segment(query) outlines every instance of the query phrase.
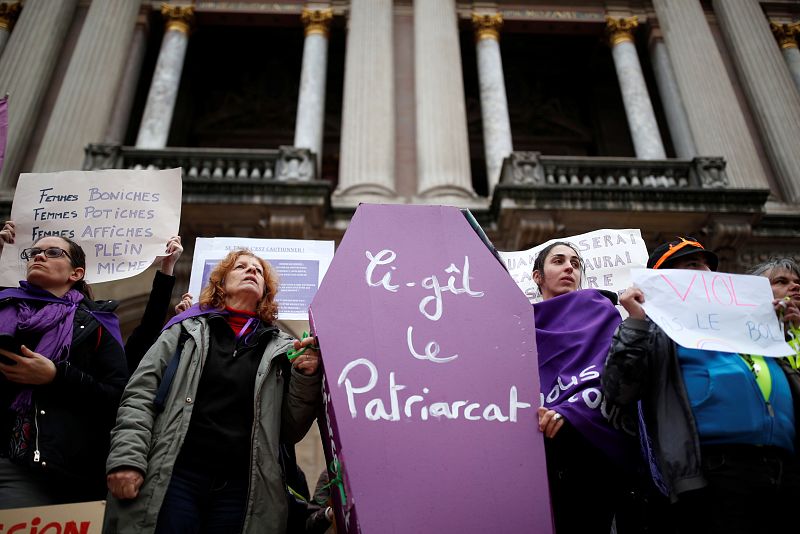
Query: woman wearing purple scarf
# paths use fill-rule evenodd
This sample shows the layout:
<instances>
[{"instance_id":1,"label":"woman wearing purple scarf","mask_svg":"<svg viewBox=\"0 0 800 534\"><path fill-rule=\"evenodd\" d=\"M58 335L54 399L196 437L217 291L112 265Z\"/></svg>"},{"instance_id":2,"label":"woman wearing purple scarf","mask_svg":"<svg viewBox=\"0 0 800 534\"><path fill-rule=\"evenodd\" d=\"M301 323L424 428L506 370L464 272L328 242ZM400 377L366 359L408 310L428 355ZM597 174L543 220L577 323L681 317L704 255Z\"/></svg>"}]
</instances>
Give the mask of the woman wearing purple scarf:
<instances>
[{"instance_id":1,"label":"woman wearing purple scarf","mask_svg":"<svg viewBox=\"0 0 800 534\"><path fill-rule=\"evenodd\" d=\"M608 534L616 515L618 532L643 532L640 524L630 524L630 514L620 513L631 485L628 465L636 460L635 418L624 418L617 412L608 410L600 388L600 372L611 342L611 337L622 318L610 299L616 294L606 294L588 288L580 291L583 263L578 252L567 242L555 242L541 251L534 263L533 278L544 299L534 305L542 405L539 409L539 428L544 434L553 515L557 534Z\"/></svg>"},{"instance_id":2,"label":"woman wearing purple scarf","mask_svg":"<svg viewBox=\"0 0 800 534\"><path fill-rule=\"evenodd\" d=\"M197 304L171 320L135 371L123 395L107 461L109 497L104 532L123 534L194 532L280 534L286 532L289 513L284 471L280 461L282 444L292 445L304 437L322 404L320 358L312 337L297 342L277 328L277 276L269 263L244 249L230 252L213 270ZM303 352L290 360L287 353L290 348Z\"/></svg>"},{"instance_id":3,"label":"woman wearing purple scarf","mask_svg":"<svg viewBox=\"0 0 800 534\"><path fill-rule=\"evenodd\" d=\"M85 280L85 253L75 242L62 237L44 237L20 255L27 263L27 280L19 282L21 287L0 291L0 333L15 350L1 350L0 369L0 509L98 500L104 497L104 463L108 450L109 436L120 397L129 376L112 301L94 303ZM0 238L13 243L13 227L9 234L7 226Z\"/></svg>"}]
</instances>

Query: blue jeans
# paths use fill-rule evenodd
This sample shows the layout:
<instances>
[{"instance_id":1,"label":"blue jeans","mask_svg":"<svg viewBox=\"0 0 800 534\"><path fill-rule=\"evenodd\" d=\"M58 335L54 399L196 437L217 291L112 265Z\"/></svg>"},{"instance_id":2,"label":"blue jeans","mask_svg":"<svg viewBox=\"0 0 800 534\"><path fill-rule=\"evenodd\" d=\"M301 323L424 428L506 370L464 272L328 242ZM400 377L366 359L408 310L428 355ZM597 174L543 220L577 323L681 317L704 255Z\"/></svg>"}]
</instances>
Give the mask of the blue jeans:
<instances>
[{"instance_id":1,"label":"blue jeans","mask_svg":"<svg viewBox=\"0 0 800 534\"><path fill-rule=\"evenodd\" d=\"M236 533L242 530L246 511L248 491L248 477L230 479L222 475L204 473L197 470L176 466L174 470L160 511L156 528L156 534Z\"/></svg>"}]
</instances>

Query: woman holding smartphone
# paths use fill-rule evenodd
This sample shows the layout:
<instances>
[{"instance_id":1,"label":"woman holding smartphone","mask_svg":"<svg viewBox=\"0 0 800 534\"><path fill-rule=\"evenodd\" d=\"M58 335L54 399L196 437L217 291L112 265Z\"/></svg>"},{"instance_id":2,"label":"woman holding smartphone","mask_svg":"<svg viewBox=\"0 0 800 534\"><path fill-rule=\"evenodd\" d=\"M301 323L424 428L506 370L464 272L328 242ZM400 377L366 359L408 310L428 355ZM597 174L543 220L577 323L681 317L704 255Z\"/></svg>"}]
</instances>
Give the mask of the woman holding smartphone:
<instances>
[{"instance_id":1,"label":"woman holding smartphone","mask_svg":"<svg viewBox=\"0 0 800 534\"><path fill-rule=\"evenodd\" d=\"M44 237L20 254L27 263L27 277L18 287L0 291L0 334L13 341L12 350L0 349L6 359L0 362L0 509L89 501L103 499L105 495L104 463L108 452L109 439L120 397L129 377L113 301L94 302L84 278L86 264L84 252L78 244L63 237ZM0 239L13 243L13 227L5 225Z\"/></svg>"}]
</instances>

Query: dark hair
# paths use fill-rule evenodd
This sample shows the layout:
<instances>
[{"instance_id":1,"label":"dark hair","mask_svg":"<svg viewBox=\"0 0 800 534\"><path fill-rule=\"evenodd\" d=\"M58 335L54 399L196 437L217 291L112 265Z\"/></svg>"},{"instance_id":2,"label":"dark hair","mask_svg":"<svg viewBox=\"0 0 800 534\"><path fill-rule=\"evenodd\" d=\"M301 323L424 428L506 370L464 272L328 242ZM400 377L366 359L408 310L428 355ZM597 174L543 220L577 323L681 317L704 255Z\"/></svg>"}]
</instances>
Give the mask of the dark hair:
<instances>
[{"instance_id":1,"label":"dark hair","mask_svg":"<svg viewBox=\"0 0 800 534\"><path fill-rule=\"evenodd\" d=\"M800 278L800 266L792 258L784 257L773 257L768 260L760 263L755 266L748 271L748 274L760 276L764 276L777 269L786 270L791 272Z\"/></svg>"},{"instance_id":2,"label":"dark hair","mask_svg":"<svg viewBox=\"0 0 800 534\"><path fill-rule=\"evenodd\" d=\"M64 241L67 245L67 250L70 262L73 268L80 268L84 269L84 276L85 278L86 262L86 256L81 246L74 241L66 237L58 236L58 238ZM72 288L78 291L90 300L94 300L92 292L89 286L83 277L81 279L73 283Z\"/></svg>"},{"instance_id":3,"label":"dark hair","mask_svg":"<svg viewBox=\"0 0 800 534\"><path fill-rule=\"evenodd\" d=\"M544 264L549 253L557 246L567 246L575 252L578 258L580 267L579 270L582 276L584 269L584 263L579 251L577 249L574 244L564 241L557 241L548 245L541 250L534 261L532 272L538 271L543 274ZM537 286L541 294L541 287L538 283Z\"/></svg>"}]
</instances>

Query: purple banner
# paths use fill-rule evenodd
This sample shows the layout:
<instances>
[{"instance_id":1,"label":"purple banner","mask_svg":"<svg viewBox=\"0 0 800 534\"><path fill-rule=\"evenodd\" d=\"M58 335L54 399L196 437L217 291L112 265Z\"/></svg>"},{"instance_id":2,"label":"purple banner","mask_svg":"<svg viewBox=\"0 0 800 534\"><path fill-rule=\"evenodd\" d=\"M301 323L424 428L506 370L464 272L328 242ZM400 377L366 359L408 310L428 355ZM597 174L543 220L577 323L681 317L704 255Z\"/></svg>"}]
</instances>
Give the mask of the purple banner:
<instances>
[{"instance_id":1,"label":"purple banner","mask_svg":"<svg viewBox=\"0 0 800 534\"><path fill-rule=\"evenodd\" d=\"M4 156L7 142L8 120L8 96L0 98L0 172L3 168Z\"/></svg>"},{"instance_id":2,"label":"purple banner","mask_svg":"<svg viewBox=\"0 0 800 534\"><path fill-rule=\"evenodd\" d=\"M457 208L434 206L390 206L361 204L357 210L312 305L311 320L323 353L326 421L321 422L328 462L338 463L343 478L344 502L338 489L333 487L339 533L418 533L553 532L542 436L537 427L539 388L532 306Z\"/></svg>"},{"instance_id":3,"label":"purple banner","mask_svg":"<svg viewBox=\"0 0 800 534\"><path fill-rule=\"evenodd\" d=\"M539 357L539 370L542 388L543 405L556 410L592 443L615 460L623 463L636 453L636 443L631 437L636 431L635 421L625 419L615 410L607 407L600 389L600 377L614 331L621 322L621 316L609 299L593 288L569 293L534 304L536 324L536 338Z\"/></svg>"}]
</instances>

